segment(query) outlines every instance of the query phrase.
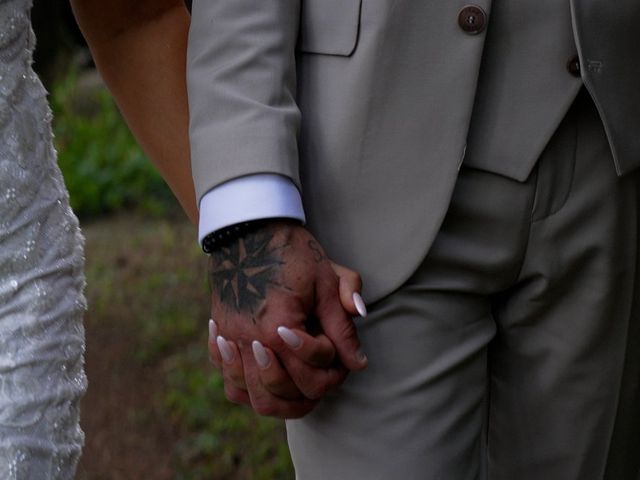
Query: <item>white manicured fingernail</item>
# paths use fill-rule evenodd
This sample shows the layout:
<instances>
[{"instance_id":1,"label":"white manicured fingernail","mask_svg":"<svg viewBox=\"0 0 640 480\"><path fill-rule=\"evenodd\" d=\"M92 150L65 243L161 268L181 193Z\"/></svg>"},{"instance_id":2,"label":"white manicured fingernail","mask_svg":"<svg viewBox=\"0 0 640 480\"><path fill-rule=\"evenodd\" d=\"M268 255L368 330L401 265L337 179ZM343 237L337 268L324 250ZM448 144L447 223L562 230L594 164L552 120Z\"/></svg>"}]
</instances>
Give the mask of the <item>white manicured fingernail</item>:
<instances>
[{"instance_id":1,"label":"white manicured fingernail","mask_svg":"<svg viewBox=\"0 0 640 480\"><path fill-rule=\"evenodd\" d=\"M291 330L283 326L281 326L276 329L278 334L286 344L295 349L300 347L302 345L302 341L300 337L295 333Z\"/></svg>"},{"instance_id":2,"label":"white manicured fingernail","mask_svg":"<svg viewBox=\"0 0 640 480\"><path fill-rule=\"evenodd\" d=\"M209 339L210 341L214 341L216 339L217 335L217 327L213 319L209 319L208 330L209 328Z\"/></svg>"},{"instance_id":3,"label":"white manicured fingernail","mask_svg":"<svg viewBox=\"0 0 640 480\"><path fill-rule=\"evenodd\" d=\"M261 369L265 369L269 367L270 363L270 359L267 352L263 346L259 341L256 340L252 342L252 348L255 360L258 365Z\"/></svg>"},{"instance_id":4,"label":"white manicured fingernail","mask_svg":"<svg viewBox=\"0 0 640 480\"><path fill-rule=\"evenodd\" d=\"M361 296L358 292L354 292L352 297L355 305L356 309L361 317L363 317L363 318L367 316L367 311L366 306Z\"/></svg>"},{"instance_id":5,"label":"white manicured fingernail","mask_svg":"<svg viewBox=\"0 0 640 480\"><path fill-rule=\"evenodd\" d=\"M218 348L224 362L229 364L233 362L234 357L234 353L227 341L221 336L217 336L216 340Z\"/></svg>"}]
</instances>

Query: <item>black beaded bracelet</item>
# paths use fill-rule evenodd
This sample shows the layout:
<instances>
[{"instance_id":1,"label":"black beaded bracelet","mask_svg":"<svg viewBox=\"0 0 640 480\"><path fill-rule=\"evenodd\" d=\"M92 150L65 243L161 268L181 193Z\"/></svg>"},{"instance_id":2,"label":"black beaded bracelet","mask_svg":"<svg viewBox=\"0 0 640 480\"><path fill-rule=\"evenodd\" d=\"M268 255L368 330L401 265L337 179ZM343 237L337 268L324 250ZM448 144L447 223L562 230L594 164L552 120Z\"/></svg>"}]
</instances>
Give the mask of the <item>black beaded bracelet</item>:
<instances>
[{"instance_id":1,"label":"black beaded bracelet","mask_svg":"<svg viewBox=\"0 0 640 480\"><path fill-rule=\"evenodd\" d=\"M202 248L205 253L210 254L222 248L226 247L246 235L263 227L267 222L271 222L278 219L269 218L271 219L262 219L243 222L226 227L215 231L205 236L202 242Z\"/></svg>"}]
</instances>

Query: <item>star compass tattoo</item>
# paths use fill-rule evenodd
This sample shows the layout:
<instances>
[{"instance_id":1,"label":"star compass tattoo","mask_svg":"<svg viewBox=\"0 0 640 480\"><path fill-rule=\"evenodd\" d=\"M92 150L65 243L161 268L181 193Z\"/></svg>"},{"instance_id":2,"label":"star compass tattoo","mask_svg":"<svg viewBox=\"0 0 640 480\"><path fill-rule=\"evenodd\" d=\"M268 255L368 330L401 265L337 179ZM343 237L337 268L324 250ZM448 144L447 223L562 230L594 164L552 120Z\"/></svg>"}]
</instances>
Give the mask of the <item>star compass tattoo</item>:
<instances>
[{"instance_id":1,"label":"star compass tattoo","mask_svg":"<svg viewBox=\"0 0 640 480\"><path fill-rule=\"evenodd\" d=\"M267 289L272 286L282 286L277 280L280 266L284 264L280 257L279 247L269 247L274 236L266 229L245 236L227 248L222 248L212 254L212 267L210 275L212 289L214 293L218 295L222 304L241 313L254 313L266 296Z\"/></svg>"}]
</instances>

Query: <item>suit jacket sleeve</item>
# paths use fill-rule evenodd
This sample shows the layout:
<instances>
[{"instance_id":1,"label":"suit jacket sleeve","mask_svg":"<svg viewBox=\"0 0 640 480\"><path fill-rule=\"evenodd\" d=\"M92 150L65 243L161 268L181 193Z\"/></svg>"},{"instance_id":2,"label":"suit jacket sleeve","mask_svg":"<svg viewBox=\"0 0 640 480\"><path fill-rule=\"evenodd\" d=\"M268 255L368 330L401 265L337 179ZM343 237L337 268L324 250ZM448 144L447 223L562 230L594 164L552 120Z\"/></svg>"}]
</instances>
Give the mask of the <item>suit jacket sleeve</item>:
<instances>
[{"instance_id":1,"label":"suit jacket sleeve","mask_svg":"<svg viewBox=\"0 0 640 480\"><path fill-rule=\"evenodd\" d=\"M189 99L191 155L193 175L198 200L210 189L230 180L257 173L272 173L289 177L299 189L297 138L300 120L300 113L295 100L295 50L299 22L300 0L194 0L189 38L187 65L187 80Z\"/></svg>"}]
</instances>

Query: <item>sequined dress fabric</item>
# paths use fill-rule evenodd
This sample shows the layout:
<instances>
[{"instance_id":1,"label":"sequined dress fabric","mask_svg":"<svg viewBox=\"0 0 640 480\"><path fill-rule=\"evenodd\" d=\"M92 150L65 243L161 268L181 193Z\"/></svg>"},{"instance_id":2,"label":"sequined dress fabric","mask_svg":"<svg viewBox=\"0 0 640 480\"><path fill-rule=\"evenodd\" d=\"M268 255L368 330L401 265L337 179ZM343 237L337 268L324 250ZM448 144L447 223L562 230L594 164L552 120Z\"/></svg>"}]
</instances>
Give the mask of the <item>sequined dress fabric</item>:
<instances>
[{"instance_id":1,"label":"sequined dress fabric","mask_svg":"<svg viewBox=\"0 0 640 480\"><path fill-rule=\"evenodd\" d=\"M44 89L31 67L35 39L30 23L31 0L0 0L0 480L73 479L84 439L79 423L79 402L86 389L86 379L83 368L84 336L82 317L85 309L82 241L77 220L69 206L67 194L52 145L51 116Z\"/></svg>"}]
</instances>

